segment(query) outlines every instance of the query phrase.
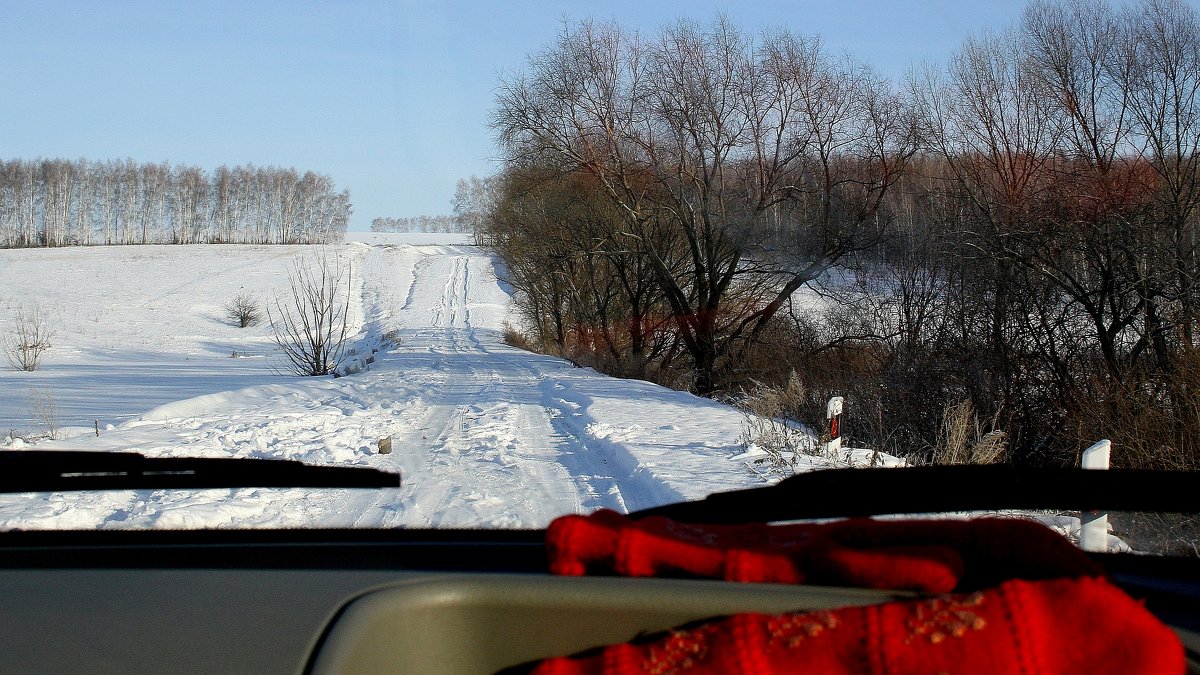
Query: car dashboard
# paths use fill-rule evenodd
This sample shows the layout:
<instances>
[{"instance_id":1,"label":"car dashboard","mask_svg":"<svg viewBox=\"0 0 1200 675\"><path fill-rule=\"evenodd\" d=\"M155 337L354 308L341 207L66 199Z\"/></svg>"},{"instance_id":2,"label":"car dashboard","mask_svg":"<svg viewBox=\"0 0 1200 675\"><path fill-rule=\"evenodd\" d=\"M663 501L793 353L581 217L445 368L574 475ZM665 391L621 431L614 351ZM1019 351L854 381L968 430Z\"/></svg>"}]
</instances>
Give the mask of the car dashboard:
<instances>
[{"instance_id":1,"label":"car dashboard","mask_svg":"<svg viewBox=\"0 0 1200 675\"><path fill-rule=\"evenodd\" d=\"M495 672L539 659L629 639L704 618L748 611L779 612L881 603L907 595L902 592L810 586L742 584L700 580L554 577L545 573L544 531L406 530L321 530L313 531L211 531L7 532L0 535L0 673L420 673L429 675ZM1200 673L1196 584L1200 571L1196 560L1105 554L1098 556L1117 581L1175 629L1189 650L1189 672Z\"/></svg>"}]
</instances>

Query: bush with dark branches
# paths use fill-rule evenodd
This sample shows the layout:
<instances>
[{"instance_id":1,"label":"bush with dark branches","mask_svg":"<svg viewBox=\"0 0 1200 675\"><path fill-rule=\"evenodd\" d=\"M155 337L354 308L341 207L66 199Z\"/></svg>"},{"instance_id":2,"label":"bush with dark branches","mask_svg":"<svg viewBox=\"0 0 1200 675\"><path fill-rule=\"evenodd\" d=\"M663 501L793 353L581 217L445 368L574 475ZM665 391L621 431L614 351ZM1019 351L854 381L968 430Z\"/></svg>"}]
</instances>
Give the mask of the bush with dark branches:
<instances>
[{"instance_id":1,"label":"bush with dark branches","mask_svg":"<svg viewBox=\"0 0 1200 675\"><path fill-rule=\"evenodd\" d=\"M276 296L272 307L268 304L267 313L275 341L286 358L285 371L301 376L321 376L333 373L341 361L349 331L349 312L352 266L336 257L322 252L309 259L301 259L292 264L289 275L290 296L285 299Z\"/></svg>"},{"instance_id":2,"label":"bush with dark branches","mask_svg":"<svg viewBox=\"0 0 1200 675\"><path fill-rule=\"evenodd\" d=\"M3 343L4 357L13 368L24 371L33 371L38 369L43 352L50 347L51 331L46 325L41 312L37 309L28 312L22 307L17 310L11 332L5 336Z\"/></svg>"},{"instance_id":3,"label":"bush with dark branches","mask_svg":"<svg viewBox=\"0 0 1200 675\"><path fill-rule=\"evenodd\" d=\"M224 306L225 315L232 322L243 328L256 325L261 321L262 313L258 305L250 295L243 293L229 300Z\"/></svg>"}]
</instances>

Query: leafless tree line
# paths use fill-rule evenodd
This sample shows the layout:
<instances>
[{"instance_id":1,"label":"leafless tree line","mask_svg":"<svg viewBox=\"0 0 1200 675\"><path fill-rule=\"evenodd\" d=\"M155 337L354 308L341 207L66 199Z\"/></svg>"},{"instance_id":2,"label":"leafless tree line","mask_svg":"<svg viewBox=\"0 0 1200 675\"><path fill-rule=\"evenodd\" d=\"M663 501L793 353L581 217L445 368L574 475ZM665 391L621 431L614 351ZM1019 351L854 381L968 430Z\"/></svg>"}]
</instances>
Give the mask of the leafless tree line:
<instances>
[{"instance_id":1,"label":"leafless tree line","mask_svg":"<svg viewBox=\"0 0 1200 675\"><path fill-rule=\"evenodd\" d=\"M501 84L494 123L514 175L546 168L579 176L573 188L607 201L604 232L571 227L572 253L547 252L569 269L552 286L570 285L570 265L591 265L588 257L636 261L619 285L625 295L641 296L651 291L665 311L651 305L629 316L634 361L640 361L638 333L661 324L658 314L670 317L672 342L666 352L685 354L693 366L695 390L710 395L722 386L721 370L753 346L796 289L817 278L847 254L871 244L881 234L881 202L916 149L913 121L897 91L865 66L829 56L818 39L779 31L763 35L757 44L722 18L708 27L681 22L650 38L631 33L614 24L583 23L565 30L557 44L531 59L528 71Z\"/></svg>"},{"instance_id":2,"label":"leafless tree line","mask_svg":"<svg viewBox=\"0 0 1200 675\"><path fill-rule=\"evenodd\" d=\"M487 214L494 206L497 184L495 179L472 176L457 182L455 195L452 200L453 215L419 216L408 218L382 217L374 219L371 224L371 232L429 232L452 233L475 233L482 230L482 225Z\"/></svg>"},{"instance_id":3,"label":"leafless tree line","mask_svg":"<svg viewBox=\"0 0 1200 675\"><path fill-rule=\"evenodd\" d=\"M330 177L312 172L299 173L291 168L241 166L230 168L223 166L210 173L193 166L149 163L139 164L131 160L99 162L55 159L0 161L0 247L173 243L324 243L342 240L352 211L348 190L337 191Z\"/></svg>"},{"instance_id":4,"label":"leafless tree line","mask_svg":"<svg viewBox=\"0 0 1200 675\"><path fill-rule=\"evenodd\" d=\"M442 233L469 232L472 230L463 228L455 216L443 215L434 216L422 215L413 217L379 217L372 220L371 225L371 232L401 232Z\"/></svg>"},{"instance_id":5,"label":"leafless tree line","mask_svg":"<svg viewBox=\"0 0 1200 675\"><path fill-rule=\"evenodd\" d=\"M535 342L554 350L586 355L614 372L653 378L718 396L785 382L798 372L806 397L791 414L816 419L828 393L846 394L862 442L908 454L934 451L948 411L972 409L979 434L1004 431L1011 462L1070 463L1091 439L1113 436L1127 466L1200 465L1197 251L1200 195L1200 22L1194 9L1179 0L1147 0L1119 9L1097 0L1038 1L1029 4L1019 27L968 39L944 67L927 67L896 87L857 62L827 53L819 39L776 30L749 37L721 19L704 26L682 21L653 35L639 35L614 24L578 23L501 84L492 122L508 157L480 238L498 252ZM827 300L801 306L794 292L806 285Z\"/></svg>"}]
</instances>

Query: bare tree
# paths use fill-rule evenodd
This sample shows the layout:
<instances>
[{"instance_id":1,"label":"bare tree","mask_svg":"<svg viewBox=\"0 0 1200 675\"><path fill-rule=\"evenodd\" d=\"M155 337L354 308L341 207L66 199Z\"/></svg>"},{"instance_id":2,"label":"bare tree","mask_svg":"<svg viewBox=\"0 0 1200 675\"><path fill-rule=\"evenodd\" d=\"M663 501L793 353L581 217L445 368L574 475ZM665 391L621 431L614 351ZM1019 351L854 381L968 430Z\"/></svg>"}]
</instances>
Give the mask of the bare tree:
<instances>
[{"instance_id":1,"label":"bare tree","mask_svg":"<svg viewBox=\"0 0 1200 675\"><path fill-rule=\"evenodd\" d=\"M59 409L54 395L51 390L38 387L29 387L27 402L29 412L33 421L40 423L47 438L51 440L58 440L60 433L60 420Z\"/></svg>"},{"instance_id":2,"label":"bare tree","mask_svg":"<svg viewBox=\"0 0 1200 675\"><path fill-rule=\"evenodd\" d=\"M146 244L153 240L158 241L165 237L165 221L166 207L172 186L172 170L166 162L159 164L148 164L140 166L142 201L140 212L141 232L141 243Z\"/></svg>"},{"instance_id":3,"label":"bare tree","mask_svg":"<svg viewBox=\"0 0 1200 675\"><path fill-rule=\"evenodd\" d=\"M493 209L497 197L499 182L495 177L480 178L473 175L468 179L460 179L456 185L456 191L452 201L454 216L454 226L456 231L474 233L479 242L485 215Z\"/></svg>"},{"instance_id":4,"label":"bare tree","mask_svg":"<svg viewBox=\"0 0 1200 675\"><path fill-rule=\"evenodd\" d=\"M292 264L289 275L290 296L282 299L276 296L273 309L268 304L267 311L275 342L282 351L287 362L285 370L300 376L320 376L333 373L341 361L349 331L349 309L351 292L352 266L331 254L319 252L310 259L300 259Z\"/></svg>"},{"instance_id":5,"label":"bare tree","mask_svg":"<svg viewBox=\"0 0 1200 675\"><path fill-rule=\"evenodd\" d=\"M28 312L22 307L17 310L11 332L4 337L4 357L14 369L25 371L33 371L38 369L43 352L50 347L51 331L46 325L40 310L36 309Z\"/></svg>"},{"instance_id":6,"label":"bare tree","mask_svg":"<svg viewBox=\"0 0 1200 675\"><path fill-rule=\"evenodd\" d=\"M496 196L477 238L498 256L503 264L501 275L518 291L518 305L539 346L599 365L609 372L639 377L646 376L646 364L663 350L663 341L655 339L670 316L646 254L636 239L622 234L622 219L615 204L600 192L595 177L580 171L563 176L555 167L531 167L506 173L497 180Z\"/></svg>"},{"instance_id":7,"label":"bare tree","mask_svg":"<svg viewBox=\"0 0 1200 675\"><path fill-rule=\"evenodd\" d=\"M864 65L828 58L818 40L783 33L763 35L761 48L722 18L703 28L683 21L646 40L613 24L584 23L566 29L554 46L530 59L529 73L502 82L493 123L513 165L544 163L592 175L621 215L616 230L644 253L671 309L678 338L695 366L695 390L708 395L721 387L722 361L737 360L739 348L756 341L795 290L821 275L846 254L866 244L888 220L880 210L883 197L914 149L904 101Z\"/></svg>"},{"instance_id":8,"label":"bare tree","mask_svg":"<svg viewBox=\"0 0 1200 675\"><path fill-rule=\"evenodd\" d=\"M1118 18L1123 30L1119 58L1112 59L1108 69L1124 94L1132 121L1132 132L1157 179L1151 216L1164 241L1157 252L1175 278L1170 284L1177 308L1177 319L1185 342L1195 345L1200 300L1196 277L1200 269L1200 232L1196 222L1200 209L1200 11L1179 0L1146 0L1125 8Z\"/></svg>"},{"instance_id":9,"label":"bare tree","mask_svg":"<svg viewBox=\"0 0 1200 675\"><path fill-rule=\"evenodd\" d=\"M229 300L223 307L227 318L242 328L257 325L261 320L261 311L257 302L248 294L242 293Z\"/></svg>"}]
</instances>

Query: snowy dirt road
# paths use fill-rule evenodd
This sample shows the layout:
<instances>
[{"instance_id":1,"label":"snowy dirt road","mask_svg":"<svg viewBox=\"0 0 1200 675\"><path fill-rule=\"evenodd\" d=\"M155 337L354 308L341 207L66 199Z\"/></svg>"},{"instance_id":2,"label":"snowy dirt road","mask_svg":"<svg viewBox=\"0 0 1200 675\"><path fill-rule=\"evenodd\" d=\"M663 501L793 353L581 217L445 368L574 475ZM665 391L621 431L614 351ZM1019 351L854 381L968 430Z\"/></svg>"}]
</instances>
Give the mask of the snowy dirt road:
<instances>
[{"instance_id":1,"label":"snowy dirt road","mask_svg":"<svg viewBox=\"0 0 1200 675\"><path fill-rule=\"evenodd\" d=\"M578 415L579 405L565 398L568 385L553 375L567 369L561 361L537 357L501 344L495 323L505 307L488 287L496 285L487 259L465 247L418 259L401 313L393 314L395 325L384 329L400 335L403 346L394 354L407 384L416 386L420 394L408 398L393 433L397 465L408 479L397 505L378 504L402 514L402 523L435 526L470 524L511 527L541 522L553 515L605 507L622 509L627 505L621 487L628 482L634 501L679 499L679 493L651 476L639 476L607 449L588 447L586 428L570 427L564 418ZM361 393L372 396L370 384ZM384 306L378 315L389 314Z\"/></svg>"},{"instance_id":2,"label":"snowy dirt road","mask_svg":"<svg viewBox=\"0 0 1200 675\"><path fill-rule=\"evenodd\" d=\"M278 378L253 386L186 399L154 408L98 437L85 435L37 444L39 448L130 450L156 456L280 457L321 464L360 465L402 472L403 487L389 490L281 490L137 491L97 494L36 494L0 496L0 527L362 527L427 526L542 527L557 515L606 507L624 511L764 483L741 456L742 415L724 405L642 382L613 379L555 358L532 354L505 345L500 338L511 301L497 282L490 258L474 247L457 245L350 245L339 253L355 260L355 315L362 318L351 361L365 370L342 378ZM377 441L391 436L393 453L377 454Z\"/></svg>"}]
</instances>

